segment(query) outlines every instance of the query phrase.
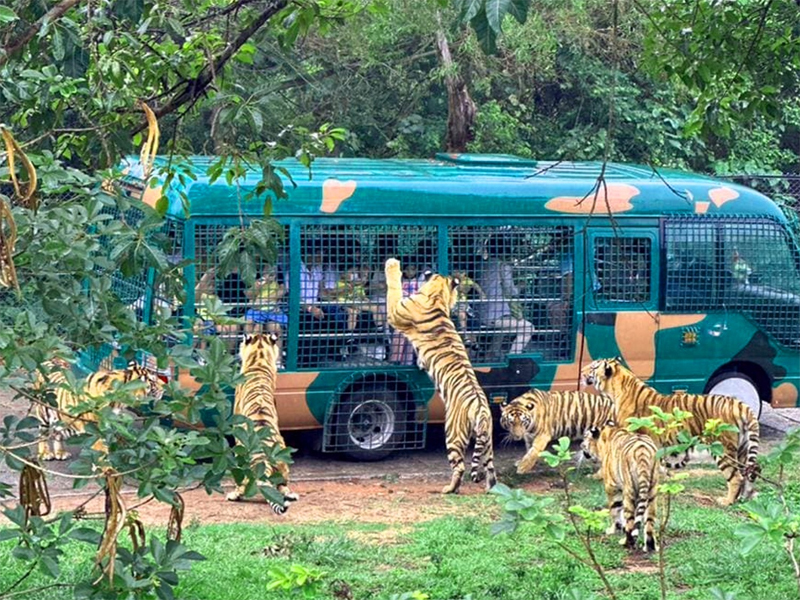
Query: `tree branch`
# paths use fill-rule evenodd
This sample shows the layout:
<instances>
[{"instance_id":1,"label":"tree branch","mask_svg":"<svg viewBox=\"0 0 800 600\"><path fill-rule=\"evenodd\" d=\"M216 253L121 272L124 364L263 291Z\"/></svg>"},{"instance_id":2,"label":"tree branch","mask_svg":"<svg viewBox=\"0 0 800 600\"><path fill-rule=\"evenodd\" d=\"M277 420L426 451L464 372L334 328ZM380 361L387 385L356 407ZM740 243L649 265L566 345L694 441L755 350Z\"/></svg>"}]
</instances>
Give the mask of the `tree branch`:
<instances>
[{"instance_id":1,"label":"tree branch","mask_svg":"<svg viewBox=\"0 0 800 600\"><path fill-rule=\"evenodd\" d=\"M183 89L174 96L164 105L154 110L156 117L160 118L174 112L184 105L193 102L202 95L214 79L215 73L219 72L235 53L272 17L288 5L288 0L273 0L262 13L257 16L249 25L239 32L238 36L215 58L210 61L200 72L196 77L185 82ZM144 130L147 126L146 122L142 122L131 132L134 134Z\"/></svg>"},{"instance_id":2,"label":"tree branch","mask_svg":"<svg viewBox=\"0 0 800 600\"><path fill-rule=\"evenodd\" d=\"M15 41L5 47L0 55L0 67L6 64L11 56L27 44L39 31L45 23L51 23L56 21L63 17L65 13L79 3L82 0L63 0L51 9L32 25Z\"/></svg>"}]
</instances>

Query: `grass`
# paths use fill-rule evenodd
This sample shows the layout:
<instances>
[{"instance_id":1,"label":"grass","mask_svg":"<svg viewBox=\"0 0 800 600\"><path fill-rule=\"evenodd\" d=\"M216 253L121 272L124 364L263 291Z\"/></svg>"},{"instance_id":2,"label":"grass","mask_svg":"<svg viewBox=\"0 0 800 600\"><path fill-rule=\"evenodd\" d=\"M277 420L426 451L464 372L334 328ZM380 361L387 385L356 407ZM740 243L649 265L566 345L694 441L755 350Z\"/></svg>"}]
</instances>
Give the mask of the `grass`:
<instances>
[{"instance_id":1,"label":"grass","mask_svg":"<svg viewBox=\"0 0 800 600\"><path fill-rule=\"evenodd\" d=\"M267 591L268 569L299 564L325 571L321 598L365 600L389 599L392 595L421 589L434 600L488 599L507 600L563 600L571 597L570 588L596 592L601 597L602 588L594 572L580 565L525 525L513 537L489 535L489 526L498 514L495 497L480 495L445 499L455 504L459 514L416 524L394 523L388 514L385 524L331 523L308 525L189 525L184 532L184 543L209 558L182 575L176 598L217 600L276 599L302 597L279 591ZM715 586L737 593L737 600L797 600L797 590L788 561L779 547L763 544L744 560L732 531L747 518L741 509L708 507L696 500L724 493L723 477L714 470L694 472L683 495L675 502L666 551L671 600L706 600L712 598L709 589ZM629 554L618 546L616 537L597 541L598 556L621 600L660 600L655 558ZM62 560L60 583L88 577L93 553L88 546L75 544ZM23 573L23 567L10 555L14 543L0 542L0 593ZM605 502L601 484L581 477L575 485L575 500L587 507L600 508ZM25 598L71 598L70 588L55 589ZM36 572L25 586L45 585L51 581ZM793 475L790 494L795 501L800 495L799 475Z\"/></svg>"}]
</instances>

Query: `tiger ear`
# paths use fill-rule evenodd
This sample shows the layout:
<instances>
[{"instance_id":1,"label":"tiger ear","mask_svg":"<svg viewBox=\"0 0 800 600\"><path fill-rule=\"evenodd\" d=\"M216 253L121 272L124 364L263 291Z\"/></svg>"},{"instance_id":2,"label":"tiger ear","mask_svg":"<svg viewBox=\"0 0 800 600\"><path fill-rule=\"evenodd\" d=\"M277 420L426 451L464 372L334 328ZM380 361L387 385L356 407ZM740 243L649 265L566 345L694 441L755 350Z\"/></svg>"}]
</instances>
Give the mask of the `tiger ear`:
<instances>
[{"instance_id":1,"label":"tiger ear","mask_svg":"<svg viewBox=\"0 0 800 600\"><path fill-rule=\"evenodd\" d=\"M453 290L454 289L457 288L460 284L460 279L457 277L453 277L451 282L451 286Z\"/></svg>"},{"instance_id":2,"label":"tiger ear","mask_svg":"<svg viewBox=\"0 0 800 600\"><path fill-rule=\"evenodd\" d=\"M127 365L128 368L134 368L138 366L138 362L137 364L136 360L130 360Z\"/></svg>"},{"instance_id":3,"label":"tiger ear","mask_svg":"<svg viewBox=\"0 0 800 600\"><path fill-rule=\"evenodd\" d=\"M279 339L279 337L275 332L271 332L269 336L269 338L273 343L277 343Z\"/></svg>"},{"instance_id":4,"label":"tiger ear","mask_svg":"<svg viewBox=\"0 0 800 600\"><path fill-rule=\"evenodd\" d=\"M426 269L423 273L423 277L426 282L431 279L431 278L434 274L434 272L430 269Z\"/></svg>"},{"instance_id":5,"label":"tiger ear","mask_svg":"<svg viewBox=\"0 0 800 600\"><path fill-rule=\"evenodd\" d=\"M254 336L251 334L246 334L244 339L244 343L248 345L253 343L254 339Z\"/></svg>"},{"instance_id":6,"label":"tiger ear","mask_svg":"<svg viewBox=\"0 0 800 600\"><path fill-rule=\"evenodd\" d=\"M612 366L610 365L613 363L606 363L605 369L604 372L606 378L611 378L613 374L614 370Z\"/></svg>"}]
</instances>

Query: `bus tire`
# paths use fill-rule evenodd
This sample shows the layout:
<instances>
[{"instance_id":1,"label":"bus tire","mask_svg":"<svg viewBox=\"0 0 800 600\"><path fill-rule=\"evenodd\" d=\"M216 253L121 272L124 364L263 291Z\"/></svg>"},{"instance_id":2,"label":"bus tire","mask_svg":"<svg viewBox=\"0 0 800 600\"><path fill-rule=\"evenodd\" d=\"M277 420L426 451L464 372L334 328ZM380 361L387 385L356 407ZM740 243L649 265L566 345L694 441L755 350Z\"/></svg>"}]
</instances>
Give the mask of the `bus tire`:
<instances>
[{"instance_id":1,"label":"bus tire","mask_svg":"<svg viewBox=\"0 0 800 600\"><path fill-rule=\"evenodd\" d=\"M752 378L745 374L740 372L726 372L718 375L711 379L707 387L707 394L720 394L735 397L748 406L753 412L758 420L760 420L762 409L762 403L757 386Z\"/></svg>"},{"instance_id":2,"label":"bus tire","mask_svg":"<svg viewBox=\"0 0 800 600\"><path fill-rule=\"evenodd\" d=\"M344 402L341 403L336 422L337 439L346 439L348 449L343 453L352 459L360 461L375 461L383 459L391 455L401 434L398 425L403 420L401 412L403 405L395 392L383 384L372 384L348 393Z\"/></svg>"}]
</instances>

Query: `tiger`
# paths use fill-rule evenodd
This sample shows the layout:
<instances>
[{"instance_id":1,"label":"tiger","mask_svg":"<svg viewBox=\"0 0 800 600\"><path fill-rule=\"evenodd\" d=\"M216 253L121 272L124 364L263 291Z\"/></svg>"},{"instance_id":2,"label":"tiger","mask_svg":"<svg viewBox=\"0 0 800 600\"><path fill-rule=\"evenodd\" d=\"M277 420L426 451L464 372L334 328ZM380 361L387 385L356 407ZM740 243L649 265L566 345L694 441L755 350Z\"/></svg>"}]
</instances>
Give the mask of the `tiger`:
<instances>
[{"instance_id":1,"label":"tiger","mask_svg":"<svg viewBox=\"0 0 800 600\"><path fill-rule=\"evenodd\" d=\"M65 441L75 435L84 433L86 423L98 421L96 413L90 410L75 415L76 409L79 405L94 401L97 407L101 408L105 403L102 399L116 386L139 380L144 383L144 388L135 392L136 397L148 396L158 401L163 395L164 385L155 372L132 361L126 368L114 370L99 370L88 377L82 387L82 394L78 395L69 389L65 371L69 369L69 364L61 359L54 359L43 364L44 368L49 371L46 379L39 371L36 375L35 389L51 389L55 396L55 406L39 402L33 404L32 411L40 426L40 435L38 449L39 458L44 461L57 460L61 461L69 459L71 455L63 446ZM105 453L106 445L99 440L91 448ZM123 407L119 402L110 402L112 409L119 414ZM52 441L52 452L49 446Z\"/></svg>"},{"instance_id":2,"label":"tiger","mask_svg":"<svg viewBox=\"0 0 800 600\"><path fill-rule=\"evenodd\" d=\"M449 316L458 300L458 279L425 271L426 280L418 292L406 298L402 298L401 267L399 260L391 258L384 263L387 288L387 316L389 324L409 340L417 353L419 367L427 372L438 390L445 406L445 429L447 454L452 473L451 480L441 491L445 494L458 492L465 469L465 456L471 437L475 439L471 469L471 478L476 484L484 480L488 491L497 483L493 458L491 410L487 398L476 377L463 342Z\"/></svg>"},{"instance_id":3,"label":"tiger","mask_svg":"<svg viewBox=\"0 0 800 600\"><path fill-rule=\"evenodd\" d=\"M517 465L517 474L531 473L541 452L545 450L550 442L564 436L574 439L579 438L588 427L600 427L608 421L616 419L616 410L613 400L605 395L598 395L580 391L544 391L533 389L512 400L501 407L500 425L509 432L509 437L514 440L524 439L527 452Z\"/></svg>"},{"instance_id":4,"label":"tiger","mask_svg":"<svg viewBox=\"0 0 800 600\"><path fill-rule=\"evenodd\" d=\"M659 482L660 468L657 458L658 447L649 436L632 432L617 426L615 421L610 420L601 427L592 426L585 430L581 447L584 456L601 461L601 470L612 523L605 533L611 535L622 529L625 534L624 544L629 548L634 548L641 528L644 535L644 546L646 551L656 551L657 547L654 531L657 487Z\"/></svg>"},{"instance_id":5,"label":"tiger","mask_svg":"<svg viewBox=\"0 0 800 600\"><path fill-rule=\"evenodd\" d=\"M266 443L285 449L286 445L280 432L275 397L277 377L277 361L280 354L279 336L274 333L266 334L257 333L246 336L240 345L241 373L247 380L235 387L234 414L249 418L257 430L268 426L270 431ZM298 500L299 496L288 488L289 469L287 464L282 461L274 465L266 464L265 478L277 471L284 481L276 486L277 491L284 496L283 504L268 500L268 504L277 515L287 512L290 503ZM248 482L244 481L225 497L230 501L237 501L244 495ZM253 460L263 459L263 455L254 455Z\"/></svg>"},{"instance_id":6,"label":"tiger","mask_svg":"<svg viewBox=\"0 0 800 600\"><path fill-rule=\"evenodd\" d=\"M620 358L596 360L582 370L585 383L613 397L616 404L619 421L624 422L631 417L643 417L651 415L650 406L658 406L661 410L670 413L676 408L692 414L684 423L689 435L702 436L707 420L719 419L724 423L738 427L738 433L723 433L720 438L725 452L714 459L727 481L727 495L716 499L721 506L729 506L739 499L746 500L753 496L752 483L761 470L757 462L760 432L758 421L755 415L747 405L730 396L680 393L662 394L647 385L623 365ZM660 446L669 446L677 443L677 430L669 429L660 435L651 434Z\"/></svg>"}]
</instances>

